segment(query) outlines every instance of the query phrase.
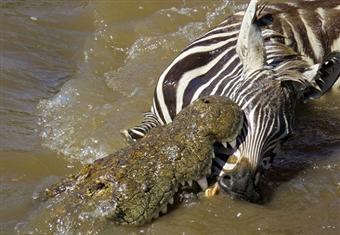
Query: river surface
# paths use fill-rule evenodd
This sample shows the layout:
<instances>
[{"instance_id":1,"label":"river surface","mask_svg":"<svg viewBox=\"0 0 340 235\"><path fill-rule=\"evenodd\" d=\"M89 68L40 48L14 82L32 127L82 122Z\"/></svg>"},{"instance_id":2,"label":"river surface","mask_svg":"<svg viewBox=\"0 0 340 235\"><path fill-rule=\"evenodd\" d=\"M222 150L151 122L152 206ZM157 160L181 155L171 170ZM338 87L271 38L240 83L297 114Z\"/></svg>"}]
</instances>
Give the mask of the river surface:
<instances>
[{"instance_id":1,"label":"river surface","mask_svg":"<svg viewBox=\"0 0 340 235\"><path fill-rule=\"evenodd\" d=\"M159 0L141 1L126 1L110 0L87 1L1 0L0 7L0 209L0 235L35 232L22 230L24 222L34 211L37 206L34 196L40 190L70 173L76 172L80 165L104 156L125 145L118 131L141 122L141 113L147 111L151 104L153 92L159 74L188 43L222 21L228 14L246 5L240 1L163 1ZM274 164L277 187L269 203L262 205L256 205L245 202L232 200L226 195L221 194L211 199L187 200L176 209L151 224L142 227L132 228L121 227L109 224L99 234L251 234L340 234L340 91L330 93L318 100L301 105L298 109L295 133L284 145Z\"/></svg>"}]
</instances>

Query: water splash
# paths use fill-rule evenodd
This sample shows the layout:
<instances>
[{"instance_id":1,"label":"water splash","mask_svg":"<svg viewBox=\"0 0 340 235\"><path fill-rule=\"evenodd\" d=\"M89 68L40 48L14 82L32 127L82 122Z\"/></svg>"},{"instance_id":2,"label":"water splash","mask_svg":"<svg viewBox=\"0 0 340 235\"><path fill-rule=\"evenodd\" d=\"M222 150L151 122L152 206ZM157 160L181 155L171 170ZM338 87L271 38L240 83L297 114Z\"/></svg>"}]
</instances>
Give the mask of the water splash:
<instances>
[{"instance_id":1,"label":"water splash","mask_svg":"<svg viewBox=\"0 0 340 235\"><path fill-rule=\"evenodd\" d=\"M137 27L129 23L125 26L130 30L119 31L122 27L115 28L115 22L110 22L96 9L94 13L94 19L95 31L91 37L87 39L84 47L82 61L79 62L79 70L70 81L66 82L59 92L52 98L41 101L38 106L40 133L44 146L64 155L71 159L77 159L84 163L91 162L96 159L103 157L123 145L119 135L119 131L139 122L143 112L149 111L155 85L158 77L165 68L179 52L179 48L183 48L206 31L213 25L217 25L230 12L229 1L223 1L210 8L206 6L192 7L172 7L156 11L149 17L139 22ZM156 24L160 20L170 20L175 23L168 28L164 29ZM120 40L126 33L130 34L131 38L136 38L130 42ZM146 30L147 28L154 28L153 34ZM198 14L202 11L206 14Z\"/></svg>"}]
</instances>

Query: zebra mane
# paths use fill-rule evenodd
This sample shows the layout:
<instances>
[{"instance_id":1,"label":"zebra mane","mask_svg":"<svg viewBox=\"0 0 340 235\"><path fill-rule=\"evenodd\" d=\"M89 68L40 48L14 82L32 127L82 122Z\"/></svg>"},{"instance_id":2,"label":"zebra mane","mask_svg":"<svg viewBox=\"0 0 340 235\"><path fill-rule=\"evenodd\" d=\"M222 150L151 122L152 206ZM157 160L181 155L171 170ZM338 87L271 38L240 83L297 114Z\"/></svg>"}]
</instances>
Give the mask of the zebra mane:
<instances>
[{"instance_id":1,"label":"zebra mane","mask_svg":"<svg viewBox=\"0 0 340 235\"><path fill-rule=\"evenodd\" d=\"M264 43L266 55L266 61L267 65L271 66L276 72L285 71L297 71L304 72L310 65L304 60L302 55L297 52L292 48L288 46L284 43L286 38L283 34L274 30L270 28L273 20L271 16L271 9L268 1L259 4L257 8L257 24L261 26L263 41L264 39Z\"/></svg>"},{"instance_id":2,"label":"zebra mane","mask_svg":"<svg viewBox=\"0 0 340 235\"><path fill-rule=\"evenodd\" d=\"M244 66L250 64L254 67L256 63L261 64L261 60L255 61L259 56L264 55L264 64L269 67L277 73L285 77L284 74L291 73L295 73L293 77L300 81L305 80L302 75L298 76L300 74L310 67L300 54L290 47L285 44L285 35L270 28L273 22L273 19L271 15L267 10L268 6L268 2L258 4L256 0L252 0L249 4L247 9L244 14L241 26L236 50ZM256 28L260 30L260 35L255 34ZM259 45L265 48L263 49L258 49ZM248 55L250 53L254 53L253 57ZM261 38L256 38L257 35ZM249 39L250 36L254 38Z\"/></svg>"},{"instance_id":3,"label":"zebra mane","mask_svg":"<svg viewBox=\"0 0 340 235\"><path fill-rule=\"evenodd\" d=\"M284 43L285 36L280 33L275 31L271 29L265 29L262 31L262 35L265 41L266 60L267 64L275 68L279 67L283 69L297 69L302 71L310 66L303 58L301 54L298 53Z\"/></svg>"},{"instance_id":4,"label":"zebra mane","mask_svg":"<svg viewBox=\"0 0 340 235\"><path fill-rule=\"evenodd\" d=\"M305 71L309 70L310 66L305 60L303 60L301 55L297 53L292 49L283 43L283 36L279 35L279 33L272 30L269 30L272 32L266 31L267 39L265 42L266 51L267 55L267 63L276 74L275 79L282 82L294 82L295 84L299 84L297 89L299 90L302 96L303 91L310 87L315 87L307 78L304 74Z\"/></svg>"},{"instance_id":5,"label":"zebra mane","mask_svg":"<svg viewBox=\"0 0 340 235\"><path fill-rule=\"evenodd\" d=\"M269 28L270 22L270 18L266 12L267 3L262 5L262 6L258 8L257 16L258 16L257 20L260 21L259 25L262 25L262 35L264 42L265 51L266 57L266 63L268 67L276 73L275 80L285 83L289 82L293 82L299 86L295 87L300 91L301 95L305 92L302 92L310 87L315 87L315 85L303 74L310 69L310 65L304 60L302 55L295 51L284 43L286 37L281 33ZM267 18L264 21L263 18Z\"/></svg>"},{"instance_id":6,"label":"zebra mane","mask_svg":"<svg viewBox=\"0 0 340 235\"><path fill-rule=\"evenodd\" d=\"M281 81L289 80L298 82L303 84L307 86L311 85L306 78L303 73L309 69L310 65L303 59L302 55L298 53L284 43L285 36L282 35L282 34L271 29L264 29L262 32L265 42L266 59L267 65L271 67L278 75L277 79Z\"/></svg>"}]
</instances>

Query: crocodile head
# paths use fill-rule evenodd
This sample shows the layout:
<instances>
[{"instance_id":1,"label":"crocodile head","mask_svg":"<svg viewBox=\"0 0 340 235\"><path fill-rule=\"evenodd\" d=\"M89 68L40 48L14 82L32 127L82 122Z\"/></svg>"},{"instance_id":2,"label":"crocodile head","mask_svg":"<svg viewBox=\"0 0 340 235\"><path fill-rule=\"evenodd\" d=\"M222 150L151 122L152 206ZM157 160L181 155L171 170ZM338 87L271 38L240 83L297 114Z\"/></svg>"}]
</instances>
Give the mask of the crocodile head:
<instances>
[{"instance_id":1,"label":"crocodile head","mask_svg":"<svg viewBox=\"0 0 340 235\"><path fill-rule=\"evenodd\" d=\"M189 106L181 111L173 122L167 125L154 128L146 137L135 143L89 165L83 167L78 174L67 178L60 183L47 189L44 194L49 198L62 194L67 194L62 200L67 200L68 207L72 209L72 201L76 202L78 211L82 211L82 207L102 212L105 217L119 224L138 225L146 223L159 216L160 212L166 213L168 204L173 202L176 193L181 185L187 182L190 186L193 181L197 181L204 190L207 186L206 176L210 174L213 154L213 144L217 141L231 141L236 138L242 126L243 116L238 106L226 98L213 96L199 99Z\"/></svg>"}]
</instances>

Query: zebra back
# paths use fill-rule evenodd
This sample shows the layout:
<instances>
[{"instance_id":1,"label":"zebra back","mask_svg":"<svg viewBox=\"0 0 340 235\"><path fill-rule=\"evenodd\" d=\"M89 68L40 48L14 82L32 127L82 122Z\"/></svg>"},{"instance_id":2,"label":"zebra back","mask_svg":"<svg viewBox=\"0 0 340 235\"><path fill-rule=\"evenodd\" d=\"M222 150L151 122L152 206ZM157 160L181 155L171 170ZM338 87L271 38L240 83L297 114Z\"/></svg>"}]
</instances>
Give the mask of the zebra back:
<instances>
[{"instance_id":1,"label":"zebra back","mask_svg":"<svg viewBox=\"0 0 340 235\"><path fill-rule=\"evenodd\" d=\"M241 23L245 12L239 12L229 17L215 28L211 30L184 49L165 70L160 77L155 90L152 112L156 115L161 124L170 123L179 111L199 97L210 95L222 95L233 99L235 87L242 71L242 65L235 50ZM266 6L259 17L262 24L263 36L265 40L265 50L267 54L267 64L277 68L283 67L283 62L292 61L291 66L296 63L296 69L302 70L322 61L330 52L340 50L340 6L338 1L301 1L297 3L280 3Z\"/></svg>"}]
</instances>

